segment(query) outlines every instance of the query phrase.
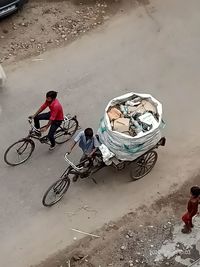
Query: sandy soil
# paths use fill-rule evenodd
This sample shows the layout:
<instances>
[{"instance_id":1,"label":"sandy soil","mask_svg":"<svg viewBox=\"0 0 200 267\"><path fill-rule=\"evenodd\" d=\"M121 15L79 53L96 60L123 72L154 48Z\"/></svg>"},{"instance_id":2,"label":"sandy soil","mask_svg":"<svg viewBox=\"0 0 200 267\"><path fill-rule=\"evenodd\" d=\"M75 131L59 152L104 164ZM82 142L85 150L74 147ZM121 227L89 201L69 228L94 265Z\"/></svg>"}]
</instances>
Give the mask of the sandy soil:
<instances>
[{"instance_id":1,"label":"sandy soil","mask_svg":"<svg viewBox=\"0 0 200 267\"><path fill-rule=\"evenodd\" d=\"M194 184L199 183L199 176L182 186L179 190L164 198L161 198L149 208L142 206L134 213L129 213L117 222L111 222L92 234L99 236L99 238L89 236L74 244L74 245L48 259L36 267L67 267L71 266L76 267L100 267L112 266L116 267L123 266L123 267L134 266L143 267L158 266L162 267L167 266L181 267L182 266L190 266L200 259L199 252L196 246L199 240L196 240L191 246L187 246L191 242L180 231L182 227L181 214L185 211L185 207L189 196L189 188ZM167 251L167 248L172 247L174 238L183 242L177 241L175 247L179 249L174 253L174 250L168 252L167 256L163 255L161 250ZM178 226L178 231L175 235L175 230ZM198 231L198 225L194 230ZM197 217L198 222L200 221L199 217ZM182 261L179 259L181 254ZM165 244L166 248L162 248ZM183 263L185 259L186 264ZM193 234L197 237L196 233ZM76 232L73 234L76 236ZM177 239L177 234L179 238Z\"/></svg>"},{"instance_id":2,"label":"sandy soil","mask_svg":"<svg viewBox=\"0 0 200 267\"><path fill-rule=\"evenodd\" d=\"M34 55L39 55L49 49L57 47L64 46L84 34L96 28L109 20L114 14L123 12L133 6L136 6L142 4L146 4L149 2L138 0L106 0L90 1L86 0L78 1L71 1L61 0L57 1L47 0L33 0L25 4L22 10L0 21L0 63L7 62L11 62L14 60L22 59Z\"/></svg>"}]
</instances>

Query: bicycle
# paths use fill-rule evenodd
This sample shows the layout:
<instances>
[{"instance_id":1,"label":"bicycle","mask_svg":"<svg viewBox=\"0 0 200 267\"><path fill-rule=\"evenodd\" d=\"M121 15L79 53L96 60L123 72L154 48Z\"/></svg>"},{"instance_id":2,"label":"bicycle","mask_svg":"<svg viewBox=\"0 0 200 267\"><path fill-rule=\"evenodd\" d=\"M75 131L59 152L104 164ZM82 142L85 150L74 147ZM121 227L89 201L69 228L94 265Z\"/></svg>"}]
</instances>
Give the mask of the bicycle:
<instances>
[{"instance_id":1,"label":"bicycle","mask_svg":"<svg viewBox=\"0 0 200 267\"><path fill-rule=\"evenodd\" d=\"M61 175L60 179L55 182L48 188L43 197L42 202L44 206L48 207L52 206L62 199L62 198L67 191L71 183L71 179L75 176L82 178L86 178L91 177L96 184L96 182L92 175L101 169L107 166L103 161L102 156L97 155L93 159L87 158L83 161L76 165L68 159L68 153L66 153L64 159L69 165L62 175ZM139 157L132 161L123 161L119 160L113 161L111 166L119 171L124 169L127 165L131 165L130 171L130 175L133 181L139 180L146 175L152 170L155 165L158 158L158 153L154 150L161 146L165 146L166 139L163 136L158 143L151 149Z\"/></svg>"},{"instance_id":2,"label":"bicycle","mask_svg":"<svg viewBox=\"0 0 200 267\"><path fill-rule=\"evenodd\" d=\"M70 165L68 167L61 176L60 179L53 183L48 189L44 195L42 202L44 206L48 207L52 206L58 202L64 195L68 189L70 185L71 181L71 179L75 182L74 177L81 178L87 178L101 169L106 166L103 162L101 158L101 156L95 156L92 158L87 158L82 161L78 164L76 165L66 157L70 154L66 153L64 157L65 161ZM92 180L96 183L97 183L93 177ZM55 197L56 198L51 200L52 196L53 197ZM50 197L50 202L48 200Z\"/></svg>"},{"instance_id":3,"label":"bicycle","mask_svg":"<svg viewBox=\"0 0 200 267\"><path fill-rule=\"evenodd\" d=\"M42 137L36 135L35 132L36 129L33 125L33 120L29 118L28 121L30 125L31 128L27 137L21 139L14 143L10 146L7 149L4 154L4 160L8 165L12 166L16 166L21 164L25 162L29 159L33 152L35 148L35 144L34 139L39 141L41 143L50 145L47 135L46 135ZM56 131L55 136L55 140L57 144L62 144L66 142L74 135L77 130L79 126L76 116L72 116L69 114L66 114L62 123ZM16 159L13 158L16 157Z\"/></svg>"}]
</instances>

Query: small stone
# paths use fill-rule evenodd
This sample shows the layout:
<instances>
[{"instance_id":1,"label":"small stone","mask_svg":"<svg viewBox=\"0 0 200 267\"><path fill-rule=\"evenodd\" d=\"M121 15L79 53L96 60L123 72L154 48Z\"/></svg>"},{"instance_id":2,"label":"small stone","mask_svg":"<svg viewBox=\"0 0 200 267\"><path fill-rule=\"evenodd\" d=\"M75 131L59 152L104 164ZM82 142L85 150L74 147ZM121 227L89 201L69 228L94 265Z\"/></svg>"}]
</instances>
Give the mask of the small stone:
<instances>
[{"instance_id":1,"label":"small stone","mask_svg":"<svg viewBox=\"0 0 200 267\"><path fill-rule=\"evenodd\" d=\"M72 256L72 257L74 261L78 261L82 259L83 257L84 259L84 255L82 254L76 254Z\"/></svg>"},{"instance_id":2,"label":"small stone","mask_svg":"<svg viewBox=\"0 0 200 267\"><path fill-rule=\"evenodd\" d=\"M131 237L135 236L134 235L133 232L129 230L128 232L128 236Z\"/></svg>"},{"instance_id":3,"label":"small stone","mask_svg":"<svg viewBox=\"0 0 200 267\"><path fill-rule=\"evenodd\" d=\"M120 261L123 261L124 260L124 256L122 254L120 257Z\"/></svg>"},{"instance_id":4,"label":"small stone","mask_svg":"<svg viewBox=\"0 0 200 267\"><path fill-rule=\"evenodd\" d=\"M126 248L123 244L121 247L121 250L126 250Z\"/></svg>"},{"instance_id":5,"label":"small stone","mask_svg":"<svg viewBox=\"0 0 200 267\"><path fill-rule=\"evenodd\" d=\"M28 27L28 22L23 22L22 21L21 26L26 27Z\"/></svg>"},{"instance_id":6,"label":"small stone","mask_svg":"<svg viewBox=\"0 0 200 267\"><path fill-rule=\"evenodd\" d=\"M105 20L107 20L111 17L107 16L103 16L104 21Z\"/></svg>"},{"instance_id":7,"label":"small stone","mask_svg":"<svg viewBox=\"0 0 200 267\"><path fill-rule=\"evenodd\" d=\"M6 33L7 35L8 31L7 29L3 29L2 31L5 35Z\"/></svg>"},{"instance_id":8,"label":"small stone","mask_svg":"<svg viewBox=\"0 0 200 267\"><path fill-rule=\"evenodd\" d=\"M126 238L129 239L129 235L127 233Z\"/></svg>"},{"instance_id":9,"label":"small stone","mask_svg":"<svg viewBox=\"0 0 200 267\"><path fill-rule=\"evenodd\" d=\"M35 39L31 38L30 40L31 42L35 42Z\"/></svg>"}]
</instances>

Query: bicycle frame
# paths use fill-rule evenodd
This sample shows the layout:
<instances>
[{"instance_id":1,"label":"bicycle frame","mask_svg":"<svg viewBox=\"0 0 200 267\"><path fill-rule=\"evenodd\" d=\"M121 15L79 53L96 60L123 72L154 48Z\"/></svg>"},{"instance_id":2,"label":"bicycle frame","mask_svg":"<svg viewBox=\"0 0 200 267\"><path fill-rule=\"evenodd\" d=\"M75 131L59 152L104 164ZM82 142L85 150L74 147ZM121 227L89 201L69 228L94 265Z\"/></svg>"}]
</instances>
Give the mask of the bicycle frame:
<instances>
[{"instance_id":1,"label":"bicycle frame","mask_svg":"<svg viewBox=\"0 0 200 267\"><path fill-rule=\"evenodd\" d=\"M62 176L66 173L67 173L70 167L72 168L71 173L73 172L73 174L77 175L81 175L88 174L87 177L90 177L101 169L106 166L105 164L100 166L94 166L92 162L92 165L91 165L88 170L87 167L81 166L83 167L77 167L74 163L69 160L67 156L70 154L68 153L66 153L64 157L65 161L71 166L69 167L68 167L62 175ZM92 159L87 159L86 157L86 159L79 163L80 164L91 160L92 161ZM96 180L93 177L91 178L95 184L97 184ZM86 178L84 176L80 178Z\"/></svg>"},{"instance_id":2,"label":"bicycle frame","mask_svg":"<svg viewBox=\"0 0 200 267\"><path fill-rule=\"evenodd\" d=\"M33 141L32 139L38 140L39 142L47 144L50 144L48 141L47 135L46 135L42 137L37 136L32 134L33 133L35 128L33 124L33 120L32 119L28 119L28 121L30 125L31 129L30 128L29 133L27 137L26 137L22 139L31 139Z\"/></svg>"},{"instance_id":3,"label":"bicycle frame","mask_svg":"<svg viewBox=\"0 0 200 267\"><path fill-rule=\"evenodd\" d=\"M28 121L30 125L31 129L30 128L29 135L24 139L28 138L29 139L35 139L41 142L41 143L50 144L48 139L47 135L46 135L42 137L38 137L34 135L32 135L32 132L36 129L34 125L33 124L33 119L30 119L29 117ZM76 116L71 116L71 114L68 114L64 116L64 123L66 123L70 121L70 120L74 118L76 119ZM63 128L64 127L60 126L61 130L63 130Z\"/></svg>"}]
</instances>

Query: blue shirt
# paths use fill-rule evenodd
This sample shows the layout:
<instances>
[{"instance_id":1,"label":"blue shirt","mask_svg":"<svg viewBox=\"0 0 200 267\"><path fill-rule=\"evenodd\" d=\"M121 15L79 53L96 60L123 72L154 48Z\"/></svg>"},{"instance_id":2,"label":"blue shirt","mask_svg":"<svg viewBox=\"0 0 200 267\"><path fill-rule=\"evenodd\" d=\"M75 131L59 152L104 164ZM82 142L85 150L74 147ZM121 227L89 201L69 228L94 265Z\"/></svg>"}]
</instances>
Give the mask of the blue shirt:
<instances>
[{"instance_id":1,"label":"blue shirt","mask_svg":"<svg viewBox=\"0 0 200 267\"><path fill-rule=\"evenodd\" d=\"M98 148L100 145L96 137L97 136L94 136L90 139L86 140L86 138L84 132L85 131L81 131L74 139L74 140L76 143L79 142L79 146L82 150L84 154L90 154L94 148Z\"/></svg>"}]
</instances>

